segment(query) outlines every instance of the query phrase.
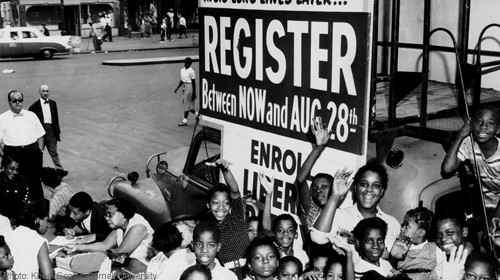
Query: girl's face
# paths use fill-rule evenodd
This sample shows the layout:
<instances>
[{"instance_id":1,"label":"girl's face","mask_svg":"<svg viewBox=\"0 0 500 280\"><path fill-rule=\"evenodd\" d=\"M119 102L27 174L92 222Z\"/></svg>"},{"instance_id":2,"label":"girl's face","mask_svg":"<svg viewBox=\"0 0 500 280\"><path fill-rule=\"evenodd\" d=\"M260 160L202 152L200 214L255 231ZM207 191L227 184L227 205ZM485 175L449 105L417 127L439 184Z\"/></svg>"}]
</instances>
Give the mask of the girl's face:
<instances>
[{"instance_id":1,"label":"girl's face","mask_svg":"<svg viewBox=\"0 0 500 280\"><path fill-rule=\"evenodd\" d=\"M0 270L6 270L11 269L14 263L14 261L9 249L5 247L0 247Z\"/></svg>"},{"instance_id":2,"label":"girl's face","mask_svg":"<svg viewBox=\"0 0 500 280\"><path fill-rule=\"evenodd\" d=\"M212 214L213 214L217 221L222 221L230 212L230 203L228 195L226 192L215 192L211 199L210 200L209 204L209 208Z\"/></svg>"},{"instance_id":3,"label":"girl's face","mask_svg":"<svg viewBox=\"0 0 500 280\"><path fill-rule=\"evenodd\" d=\"M379 174L375 172L369 170L364 172L360 179L357 183L355 187L356 193L356 201L359 206L364 209L372 209L377 206L380 200L384 196L384 191Z\"/></svg>"},{"instance_id":4,"label":"girl's face","mask_svg":"<svg viewBox=\"0 0 500 280\"><path fill-rule=\"evenodd\" d=\"M419 231L419 227L418 225L413 218L409 218L404 220L404 222L401 229L401 232L403 236L409 238L414 244L418 243L418 242L420 238Z\"/></svg>"},{"instance_id":5,"label":"girl's face","mask_svg":"<svg viewBox=\"0 0 500 280\"><path fill-rule=\"evenodd\" d=\"M288 262L284 264L282 268L280 268L279 277L278 279L281 280L298 280L300 275L299 276L298 266L294 263L292 262Z\"/></svg>"},{"instance_id":6,"label":"girl's face","mask_svg":"<svg viewBox=\"0 0 500 280\"><path fill-rule=\"evenodd\" d=\"M106 206L106 211L105 218L109 225L111 229L114 229L119 228L125 225L126 221L127 221L123 214L117 210L116 206L112 205L108 205L110 206Z\"/></svg>"},{"instance_id":7,"label":"girl's face","mask_svg":"<svg viewBox=\"0 0 500 280\"><path fill-rule=\"evenodd\" d=\"M7 176L10 180L12 180L18 175L19 163L12 161L5 167L5 172Z\"/></svg>"},{"instance_id":8,"label":"girl's face","mask_svg":"<svg viewBox=\"0 0 500 280\"><path fill-rule=\"evenodd\" d=\"M383 253L385 248L384 237L379 229L370 229L367 234L363 239L359 241L358 248L358 252L363 259L371 263L378 265L380 259Z\"/></svg>"},{"instance_id":9,"label":"girl's face","mask_svg":"<svg viewBox=\"0 0 500 280\"><path fill-rule=\"evenodd\" d=\"M326 274L326 280L342 280L343 278L343 272L342 265L339 263L332 263L328 269L327 273Z\"/></svg>"},{"instance_id":10,"label":"girl's face","mask_svg":"<svg viewBox=\"0 0 500 280\"><path fill-rule=\"evenodd\" d=\"M254 249L252 259L251 257L250 269L252 270L256 277L261 278L267 278L272 277L275 273L278 267L278 262L279 258L276 254L272 247L266 245L262 245Z\"/></svg>"},{"instance_id":11,"label":"girl's face","mask_svg":"<svg viewBox=\"0 0 500 280\"><path fill-rule=\"evenodd\" d=\"M248 225L248 236L250 241L252 241L256 236L257 238L258 232L258 221L252 220L254 221L250 221Z\"/></svg>"}]
</instances>

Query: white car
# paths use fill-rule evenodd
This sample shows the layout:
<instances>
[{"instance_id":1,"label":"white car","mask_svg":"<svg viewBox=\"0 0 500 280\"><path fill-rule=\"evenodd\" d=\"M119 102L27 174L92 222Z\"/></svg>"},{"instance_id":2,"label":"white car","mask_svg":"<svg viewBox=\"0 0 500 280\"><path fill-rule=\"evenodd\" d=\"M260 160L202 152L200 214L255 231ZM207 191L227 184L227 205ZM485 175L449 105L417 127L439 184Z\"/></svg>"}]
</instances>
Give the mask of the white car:
<instances>
[{"instance_id":1,"label":"white car","mask_svg":"<svg viewBox=\"0 0 500 280\"><path fill-rule=\"evenodd\" d=\"M49 59L56 53L69 53L73 47L73 36L45 36L38 29L31 27L8 27L6 28L0 29L0 58L17 57L32 57Z\"/></svg>"}]
</instances>

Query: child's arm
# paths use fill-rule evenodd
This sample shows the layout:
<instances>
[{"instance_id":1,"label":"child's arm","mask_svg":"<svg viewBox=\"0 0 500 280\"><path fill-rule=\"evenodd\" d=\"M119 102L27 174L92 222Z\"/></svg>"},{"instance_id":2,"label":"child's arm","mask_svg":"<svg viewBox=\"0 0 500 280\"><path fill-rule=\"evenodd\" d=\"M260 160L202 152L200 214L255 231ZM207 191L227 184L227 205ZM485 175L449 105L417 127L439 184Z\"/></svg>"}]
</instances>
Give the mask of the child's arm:
<instances>
[{"instance_id":1,"label":"child's arm","mask_svg":"<svg viewBox=\"0 0 500 280\"><path fill-rule=\"evenodd\" d=\"M226 183L229 187L231 191L231 198L234 199L239 199L241 196L239 190L238 184L229 168L229 162L226 162L228 161L221 159L216 160L217 167L218 165L221 169Z\"/></svg>"},{"instance_id":2,"label":"child's arm","mask_svg":"<svg viewBox=\"0 0 500 280\"><path fill-rule=\"evenodd\" d=\"M263 211L262 222L263 229L266 231L271 231L272 224L271 219L271 208L273 192L273 188L272 181L269 181L265 175L261 173L259 173L259 180L261 184L261 186L265 189L266 193L265 203Z\"/></svg>"},{"instance_id":3,"label":"child's arm","mask_svg":"<svg viewBox=\"0 0 500 280\"><path fill-rule=\"evenodd\" d=\"M354 266L353 257L353 253L352 251L348 251L347 253L346 251L346 266L345 270L346 274L345 280L354 280L355 278Z\"/></svg>"},{"instance_id":4,"label":"child's arm","mask_svg":"<svg viewBox=\"0 0 500 280\"><path fill-rule=\"evenodd\" d=\"M325 148L328 141L330 137L330 133L324 128L322 123L321 118L316 119L311 127L312 132L315 136L316 142L308 156L303 164L299 169L297 173L296 182L298 189L299 203L304 211L308 211L309 207L310 207L309 203L311 202L310 193L309 189L306 182L315 163Z\"/></svg>"},{"instance_id":5,"label":"child's arm","mask_svg":"<svg viewBox=\"0 0 500 280\"><path fill-rule=\"evenodd\" d=\"M448 178L454 175L454 174L458 168L460 161L457 156L458 151L462 140L466 138L470 133L470 122L471 121L467 120L450 147L442 163L441 170L441 174L443 178Z\"/></svg>"}]
</instances>

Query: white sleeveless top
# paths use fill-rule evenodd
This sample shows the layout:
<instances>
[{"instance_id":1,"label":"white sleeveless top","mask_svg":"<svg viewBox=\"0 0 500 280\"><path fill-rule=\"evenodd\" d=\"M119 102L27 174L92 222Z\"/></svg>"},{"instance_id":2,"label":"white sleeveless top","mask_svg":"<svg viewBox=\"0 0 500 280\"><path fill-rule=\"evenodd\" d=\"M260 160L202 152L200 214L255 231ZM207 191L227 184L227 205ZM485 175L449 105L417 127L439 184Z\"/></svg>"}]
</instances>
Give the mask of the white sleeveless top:
<instances>
[{"instance_id":1,"label":"white sleeveless top","mask_svg":"<svg viewBox=\"0 0 500 280\"><path fill-rule=\"evenodd\" d=\"M8 246L10 247L12 255L14 259L14 264L12 269L16 275L16 279L31 280L40 279L39 274L38 253L42 245L47 241L35 231L29 228L22 226L18 226L4 237Z\"/></svg>"},{"instance_id":2,"label":"white sleeveless top","mask_svg":"<svg viewBox=\"0 0 500 280\"><path fill-rule=\"evenodd\" d=\"M117 243L119 247L122 242L124 237L133 226L138 225L143 225L146 227L147 233L146 237L139 244L136 248L128 257L136 259L147 265L148 261L146 260L148 248L152 242L154 230L152 228L145 218L139 214L135 214L129 221L125 232L121 229L117 229Z\"/></svg>"}]
</instances>

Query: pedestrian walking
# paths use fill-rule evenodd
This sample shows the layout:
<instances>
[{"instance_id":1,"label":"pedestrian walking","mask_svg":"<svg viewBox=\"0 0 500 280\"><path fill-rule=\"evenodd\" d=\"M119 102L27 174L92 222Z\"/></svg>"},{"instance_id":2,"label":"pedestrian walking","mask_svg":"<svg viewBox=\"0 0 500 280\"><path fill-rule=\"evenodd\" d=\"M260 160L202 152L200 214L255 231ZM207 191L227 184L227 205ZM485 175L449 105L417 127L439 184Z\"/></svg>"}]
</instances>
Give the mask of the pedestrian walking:
<instances>
[{"instance_id":1,"label":"pedestrian walking","mask_svg":"<svg viewBox=\"0 0 500 280\"><path fill-rule=\"evenodd\" d=\"M93 24L91 23L93 22L89 22L89 28L90 28L89 32L89 36L92 40L93 45L94 49L94 51L99 51L101 50L101 46L100 41L97 35L97 30Z\"/></svg>"},{"instance_id":2,"label":"pedestrian walking","mask_svg":"<svg viewBox=\"0 0 500 280\"><path fill-rule=\"evenodd\" d=\"M63 170L63 176L67 175L67 171L65 171L61 163L57 150L57 142L61 140L60 135L61 132L59 122L57 103L53 100L49 98L49 86L44 84L40 86L39 93L40 99L34 102L29 108L29 110L36 114L36 115L42 124L45 131L43 139L42 151L46 147L56 168Z\"/></svg>"},{"instance_id":3,"label":"pedestrian walking","mask_svg":"<svg viewBox=\"0 0 500 280\"><path fill-rule=\"evenodd\" d=\"M173 9L169 9L169 10L167 13L167 32L167 40L170 41L171 41L171 37L174 30L174 14Z\"/></svg>"},{"instance_id":4,"label":"pedestrian walking","mask_svg":"<svg viewBox=\"0 0 500 280\"><path fill-rule=\"evenodd\" d=\"M162 23L160 27L161 31L160 32L160 41L163 42L165 41L167 30L167 20L168 19L164 18L162 19Z\"/></svg>"},{"instance_id":5,"label":"pedestrian walking","mask_svg":"<svg viewBox=\"0 0 500 280\"><path fill-rule=\"evenodd\" d=\"M108 24L110 23L106 23L105 27L104 28L104 36L102 38L103 42L104 41L109 38L109 42L112 42L112 29L110 25Z\"/></svg>"},{"instance_id":6,"label":"pedestrian walking","mask_svg":"<svg viewBox=\"0 0 500 280\"><path fill-rule=\"evenodd\" d=\"M40 179L43 159L42 155L43 139L45 131L37 116L33 112L23 109L24 94L18 90L10 90L8 93L8 101L10 109L0 115L0 142L3 144L2 157L9 157L18 162L20 174L26 177L33 200L38 200L43 198L43 192Z\"/></svg>"},{"instance_id":7,"label":"pedestrian walking","mask_svg":"<svg viewBox=\"0 0 500 280\"><path fill-rule=\"evenodd\" d=\"M185 17L181 14L179 14L179 31L178 38L182 38L183 33L186 39L187 37L187 25Z\"/></svg>"},{"instance_id":8,"label":"pedestrian walking","mask_svg":"<svg viewBox=\"0 0 500 280\"><path fill-rule=\"evenodd\" d=\"M184 107L184 113L182 121L177 126L186 126L187 124L189 113L197 114L195 111L195 106L194 101L196 98L196 86L195 73L193 69L191 68L192 60L190 57L186 57L184 64L184 66L180 71L180 81L177 87L174 91L174 93L177 93L178 89L182 87L182 100Z\"/></svg>"}]
</instances>

